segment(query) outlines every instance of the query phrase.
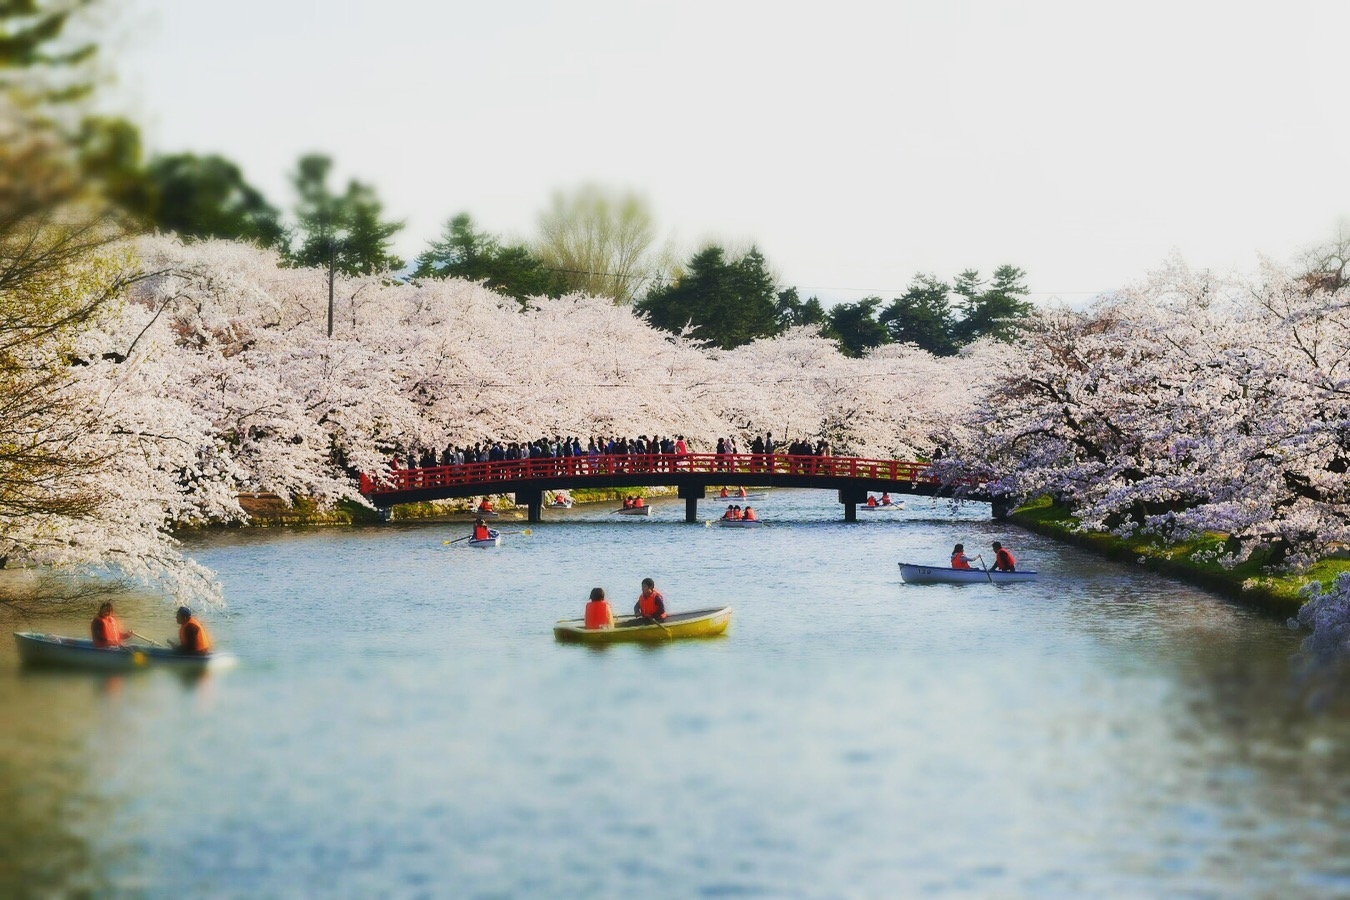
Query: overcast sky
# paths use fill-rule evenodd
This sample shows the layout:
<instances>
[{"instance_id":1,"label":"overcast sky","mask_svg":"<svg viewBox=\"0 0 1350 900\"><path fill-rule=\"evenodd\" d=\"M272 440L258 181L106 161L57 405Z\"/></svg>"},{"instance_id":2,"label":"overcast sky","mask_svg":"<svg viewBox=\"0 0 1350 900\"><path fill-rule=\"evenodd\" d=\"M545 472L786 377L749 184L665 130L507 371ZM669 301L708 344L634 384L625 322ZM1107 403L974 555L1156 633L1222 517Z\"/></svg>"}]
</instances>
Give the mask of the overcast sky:
<instances>
[{"instance_id":1,"label":"overcast sky","mask_svg":"<svg viewBox=\"0 0 1350 900\"><path fill-rule=\"evenodd\" d=\"M526 240L554 191L593 182L642 194L683 259L710 239L734 248L757 244L784 283L828 302L901 294L919 271L949 279L962 269L1020 265L1037 300L1075 303L1143 277L1175 250L1194 267L1246 271L1260 253L1282 259L1331 236L1350 213L1350 121L1343 42L1350 29L1348 2L1061 2L973 0L788 2L592 0L233 0L134 0L107 52L119 79L116 99L144 127L149 152L221 153L280 208L294 203L288 178L301 154L318 151L334 157L339 190L352 176L374 185L390 216L408 222L395 247L410 259L458 212L469 212L482 230Z\"/></svg>"}]
</instances>

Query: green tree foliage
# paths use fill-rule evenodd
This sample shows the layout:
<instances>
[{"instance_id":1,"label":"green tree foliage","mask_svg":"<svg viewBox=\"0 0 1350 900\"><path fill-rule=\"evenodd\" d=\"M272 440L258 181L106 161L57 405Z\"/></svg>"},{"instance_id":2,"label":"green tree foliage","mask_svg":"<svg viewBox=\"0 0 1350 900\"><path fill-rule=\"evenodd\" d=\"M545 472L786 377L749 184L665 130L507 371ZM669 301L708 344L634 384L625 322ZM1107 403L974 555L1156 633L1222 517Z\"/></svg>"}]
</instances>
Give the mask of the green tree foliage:
<instances>
[{"instance_id":1,"label":"green tree foliage","mask_svg":"<svg viewBox=\"0 0 1350 900\"><path fill-rule=\"evenodd\" d=\"M844 354L853 357L861 357L868 351L890 341L890 336L886 327L876 318L876 312L883 301L880 297L868 297L853 303L843 303L835 305L828 313L830 329Z\"/></svg>"},{"instance_id":2,"label":"green tree foliage","mask_svg":"<svg viewBox=\"0 0 1350 900\"><path fill-rule=\"evenodd\" d=\"M991 284L985 289L976 270L966 270L958 276L954 290L962 298L959 302L963 315L953 328L953 336L959 345L965 345L985 336L1007 341L1012 339L1021 320L1029 316L1033 308L1032 304L1025 300L1028 290L1022 282L1026 272L1009 264L996 268Z\"/></svg>"},{"instance_id":3,"label":"green tree foliage","mask_svg":"<svg viewBox=\"0 0 1350 900\"><path fill-rule=\"evenodd\" d=\"M652 215L646 202L636 194L617 195L596 185L586 185L571 195L556 193L549 208L539 216L539 237L534 247L534 254L560 277L567 290L614 298L616 303L625 304L633 301L654 278L657 269L651 254L655 234Z\"/></svg>"},{"instance_id":4,"label":"green tree foliage","mask_svg":"<svg viewBox=\"0 0 1350 900\"><path fill-rule=\"evenodd\" d=\"M470 214L460 213L447 222L441 240L432 242L424 253L417 258L414 278L444 278L455 277L483 283L493 289L514 297L522 303L535 296L556 296L563 292L563 283L524 245L502 246L499 240L488 233L476 231Z\"/></svg>"},{"instance_id":5,"label":"green tree foliage","mask_svg":"<svg viewBox=\"0 0 1350 900\"><path fill-rule=\"evenodd\" d=\"M953 316L949 299L949 286L930 275L921 274L916 276L906 293L893 301L880 313L879 322L886 328L890 342L913 344L935 355L943 356L955 354L957 347L953 334Z\"/></svg>"},{"instance_id":6,"label":"green tree foliage","mask_svg":"<svg viewBox=\"0 0 1350 900\"><path fill-rule=\"evenodd\" d=\"M144 171L144 187L138 211L147 222L162 231L175 233L186 238L213 238L251 242L264 247L283 247L287 236L277 209L267 202L262 193L246 181L237 165L218 155L199 156L190 153L156 156Z\"/></svg>"},{"instance_id":7,"label":"green tree foliage","mask_svg":"<svg viewBox=\"0 0 1350 900\"><path fill-rule=\"evenodd\" d=\"M0 89L19 92L37 104L49 106L65 104L84 98L93 90L94 78L87 64L97 51L96 45L90 42L73 42L67 39L67 26L73 17L92 4L94 0L0 0Z\"/></svg>"},{"instance_id":8,"label":"green tree foliage","mask_svg":"<svg viewBox=\"0 0 1350 900\"><path fill-rule=\"evenodd\" d=\"M795 287L790 287L778 293L777 318L780 331L795 326L816 326L828 331L829 323L828 315L819 300L813 297L805 301L800 300L799 293Z\"/></svg>"},{"instance_id":9,"label":"green tree foliage","mask_svg":"<svg viewBox=\"0 0 1350 900\"><path fill-rule=\"evenodd\" d=\"M404 262L390 252L390 240L404 225L400 222L387 222L382 219L382 205L371 187L354 180L350 181L344 194L336 194L327 186L333 160L326 156L315 154L300 159L293 181L298 197L296 210L299 244L288 251L287 259L294 266L326 267L331 263L335 271L352 276L374 274L400 268Z\"/></svg>"},{"instance_id":10,"label":"green tree foliage","mask_svg":"<svg viewBox=\"0 0 1350 900\"><path fill-rule=\"evenodd\" d=\"M722 247L709 246L692 257L685 271L673 283L655 289L635 305L636 309L647 316L655 327L678 333L691 324L698 338L728 349L780 333L779 299L762 253L753 248L738 260L728 260Z\"/></svg>"}]
</instances>

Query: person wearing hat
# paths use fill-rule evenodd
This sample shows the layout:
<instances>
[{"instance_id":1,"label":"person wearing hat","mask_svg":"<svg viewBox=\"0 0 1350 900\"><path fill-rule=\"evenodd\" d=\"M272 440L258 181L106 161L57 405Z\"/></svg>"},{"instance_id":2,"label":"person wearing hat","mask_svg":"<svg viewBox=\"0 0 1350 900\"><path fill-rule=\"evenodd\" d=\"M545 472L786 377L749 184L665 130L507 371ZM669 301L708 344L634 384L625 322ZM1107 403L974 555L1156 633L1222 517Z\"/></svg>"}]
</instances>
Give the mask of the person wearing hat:
<instances>
[{"instance_id":1,"label":"person wearing hat","mask_svg":"<svg viewBox=\"0 0 1350 900\"><path fill-rule=\"evenodd\" d=\"M176 648L179 653L199 655L205 655L211 651L211 642L209 634L202 624L195 617L189 607L180 605L176 615L176 620L180 626L179 641Z\"/></svg>"}]
</instances>

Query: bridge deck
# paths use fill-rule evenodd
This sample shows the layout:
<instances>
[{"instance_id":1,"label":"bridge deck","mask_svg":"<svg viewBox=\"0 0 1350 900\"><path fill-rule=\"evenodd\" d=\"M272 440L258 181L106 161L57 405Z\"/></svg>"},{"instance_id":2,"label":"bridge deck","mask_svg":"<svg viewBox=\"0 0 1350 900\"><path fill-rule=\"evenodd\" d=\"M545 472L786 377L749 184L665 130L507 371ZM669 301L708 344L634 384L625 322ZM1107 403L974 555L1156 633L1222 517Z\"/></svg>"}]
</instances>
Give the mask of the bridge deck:
<instances>
[{"instance_id":1,"label":"bridge deck","mask_svg":"<svg viewBox=\"0 0 1350 900\"><path fill-rule=\"evenodd\" d=\"M842 503L864 502L868 491L948 496L987 501L991 498L970 486L952 486L931 475L926 462L831 456L795 456L759 454L631 454L529 459L393 470L384 480L362 475L361 491L375 506L386 507L402 503L492 494L582 488L618 488L660 485L680 487L680 497L701 498L709 485L734 485L839 489Z\"/></svg>"}]
</instances>

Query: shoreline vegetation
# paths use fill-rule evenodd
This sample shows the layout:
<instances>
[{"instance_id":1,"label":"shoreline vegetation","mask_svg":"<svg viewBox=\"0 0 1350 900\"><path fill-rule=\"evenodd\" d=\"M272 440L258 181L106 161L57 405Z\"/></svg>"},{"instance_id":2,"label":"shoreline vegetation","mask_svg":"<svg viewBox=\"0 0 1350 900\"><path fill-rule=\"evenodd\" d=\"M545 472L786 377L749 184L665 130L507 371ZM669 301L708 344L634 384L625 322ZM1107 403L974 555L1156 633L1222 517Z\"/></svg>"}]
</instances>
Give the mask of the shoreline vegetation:
<instances>
[{"instance_id":1,"label":"shoreline vegetation","mask_svg":"<svg viewBox=\"0 0 1350 900\"><path fill-rule=\"evenodd\" d=\"M1076 531L1077 522L1067 507L1042 498L1013 510L1007 520L1020 527L1090 551L1114 561L1143 566L1155 572L1180 580L1281 619L1295 616L1305 601L1303 590L1312 583L1320 583L1326 590L1340 573L1350 572L1350 555L1342 549L1333 552L1302 572L1288 573L1269 572L1264 569L1264 555L1258 551L1240 565L1228 569L1214 559L1224 551L1226 537L1217 533L1198 539L1168 543L1159 537L1144 535L1125 537L1103 532Z\"/></svg>"},{"instance_id":2,"label":"shoreline vegetation","mask_svg":"<svg viewBox=\"0 0 1350 900\"><path fill-rule=\"evenodd\" d=\"M1018 507L1009 514L1008 521L1022 528L1092 552L1113 561L1144 566L1157 573L1181 580L1278 618L1295 616L1304 601L1303 590L1313 581L1328 587L1339 573L1350 571L1350 553L1339 550L1301 573L1283 574L1264 572L1261 554L1255 554L1240 566L1227 568L1212 559L1224 550L1223 535L1169 544L1154 536L1122 537L1108 533L1080 531L1068 508L1043 499ZM383 520L378 511L347 500L324 509L312 499L302 499L288 505L274 493L241 493L239 502L251 518L244 524L199 526L185 531L238 527L251 528L303 526L380 524ZM391 521L410 521L472 516L476 504L472 498L399 505ZM673 494L673 489L659 487L644 489L577 489L569 491L576 503L621 503L624 496L636 493L649 498ZM500 512L524 514L524 509L499 496L495 503Z\"/></svg>"}]
</instances>

